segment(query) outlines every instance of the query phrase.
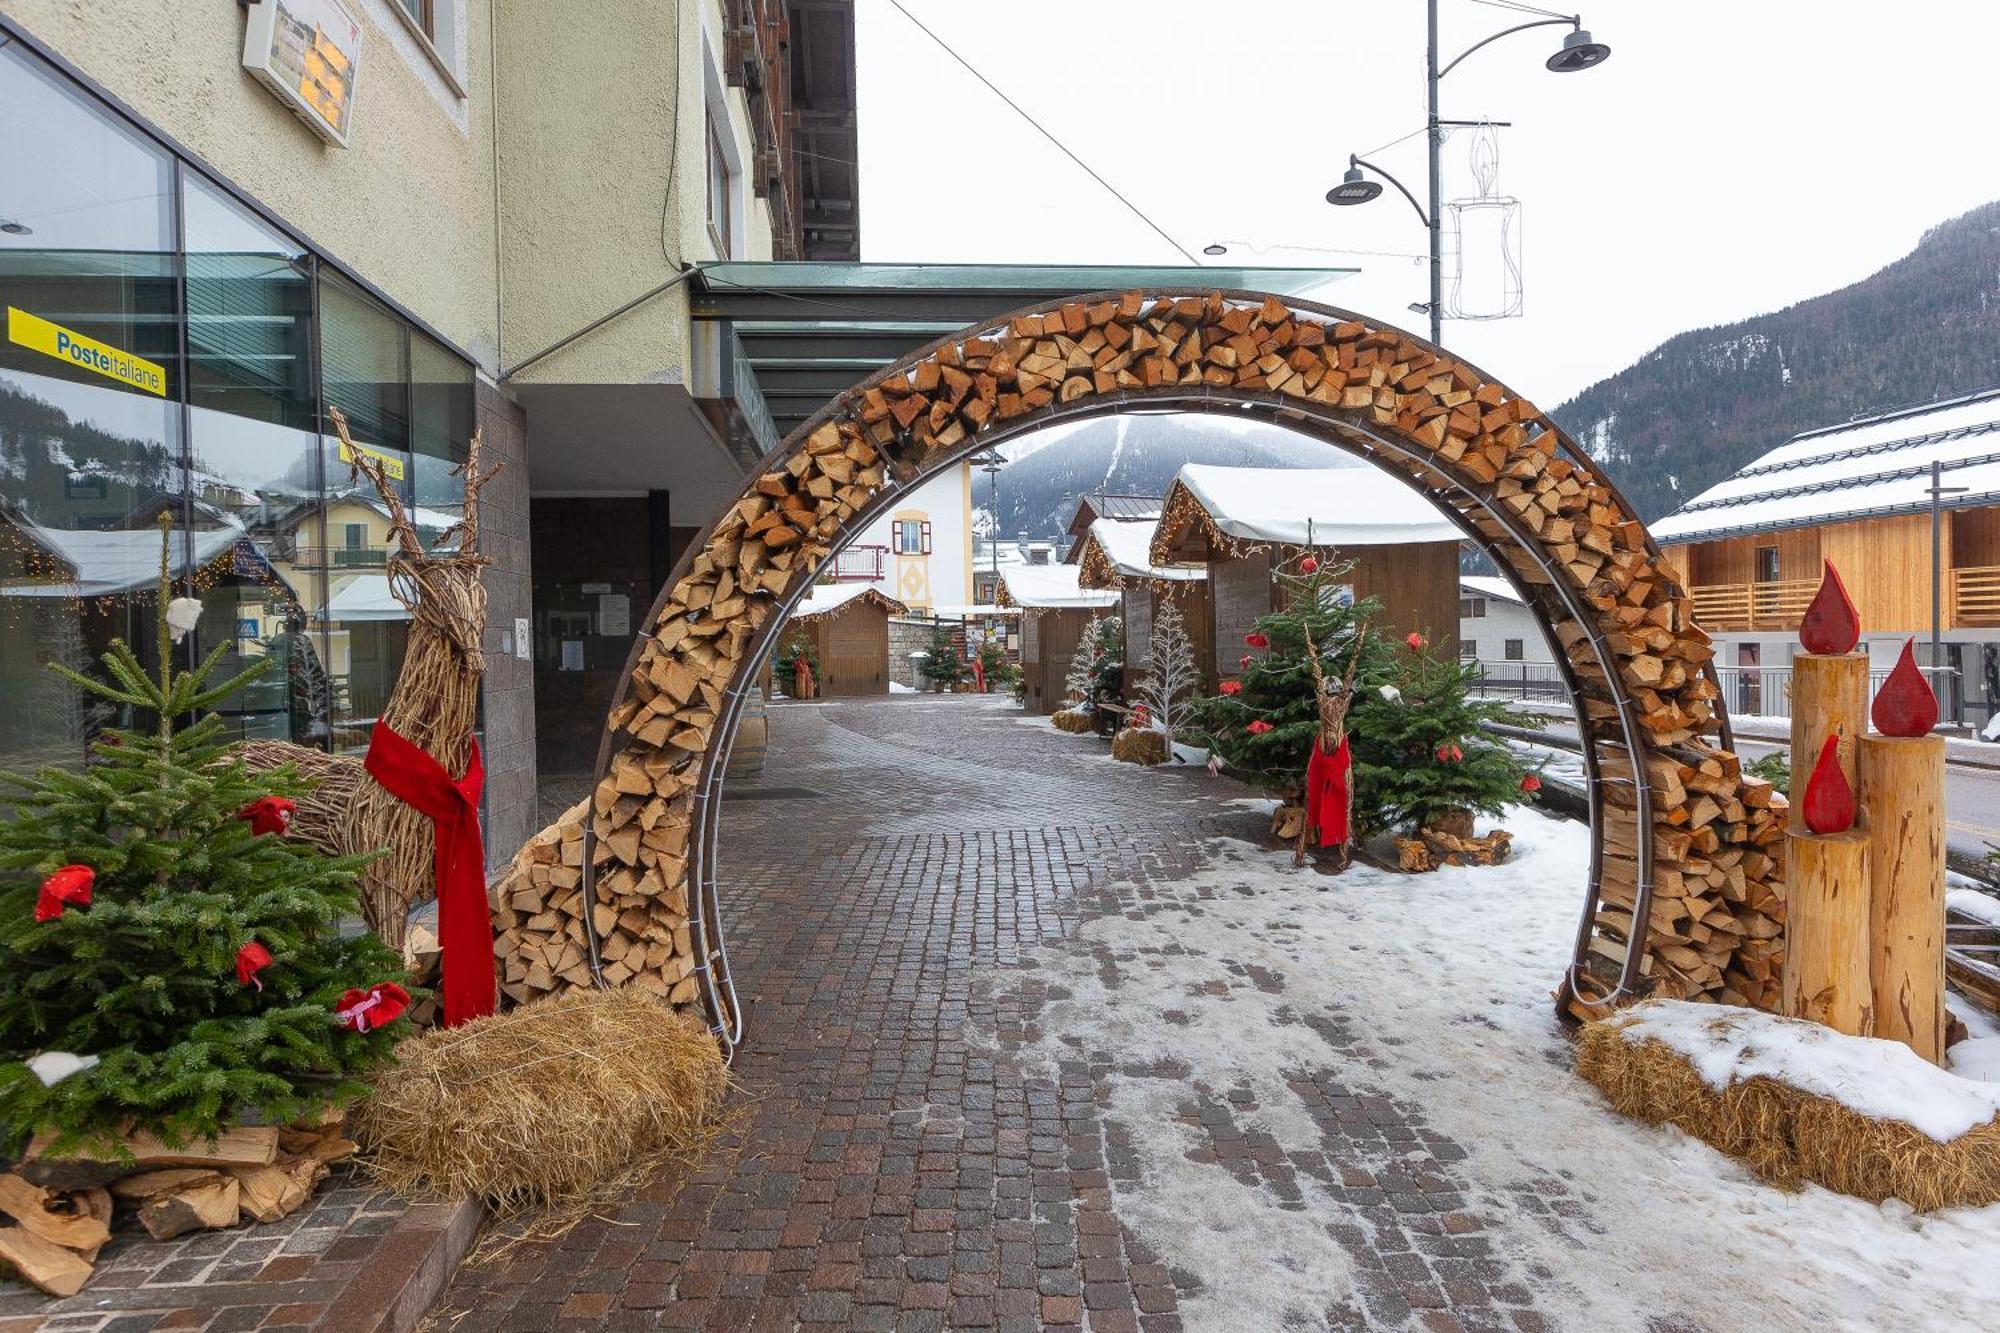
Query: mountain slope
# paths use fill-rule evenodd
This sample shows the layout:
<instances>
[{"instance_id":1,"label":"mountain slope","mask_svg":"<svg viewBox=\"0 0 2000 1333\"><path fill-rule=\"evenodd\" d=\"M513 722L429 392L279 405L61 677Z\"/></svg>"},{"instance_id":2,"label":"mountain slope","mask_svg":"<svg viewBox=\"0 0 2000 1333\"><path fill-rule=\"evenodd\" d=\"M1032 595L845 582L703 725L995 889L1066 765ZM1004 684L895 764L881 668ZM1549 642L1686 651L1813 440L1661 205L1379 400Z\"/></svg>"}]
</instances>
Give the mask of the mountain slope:
<instances>
[{"instance_id":1,"label":"mountain slope","mask_svg":"<svg viewBox=\"0 0 2000 1333\"><path fill-rule=\"evenodd\" d=\"M1555 419L1597 457L1645 518L1658 518L1798 431L2000 385L2000 201L1981 207L1930 230L1911 253L1858 283L1770 314L1677 335L1625 370L1600 381L1552 411Z\"/></svg>"},{"instance_id":2,"label":"mountain slope","mask_svg":"<svg viewBox=\"0 0 2000 1333\"><path fill-rule=\"evenodd\" d=\"M1053 537L1065 530L1079 497L1095 492L1162 496L1183 463L1284 468L1341 466L1354 460L1324 444L1283 428L1211 414L1122 414L1046 431L1030 438L1032 452L1017 455L998 477L999 532L1007 536ZM974 504L989 512L993 503L987 477L974 476Z\"/></svg>"}]
</instances>

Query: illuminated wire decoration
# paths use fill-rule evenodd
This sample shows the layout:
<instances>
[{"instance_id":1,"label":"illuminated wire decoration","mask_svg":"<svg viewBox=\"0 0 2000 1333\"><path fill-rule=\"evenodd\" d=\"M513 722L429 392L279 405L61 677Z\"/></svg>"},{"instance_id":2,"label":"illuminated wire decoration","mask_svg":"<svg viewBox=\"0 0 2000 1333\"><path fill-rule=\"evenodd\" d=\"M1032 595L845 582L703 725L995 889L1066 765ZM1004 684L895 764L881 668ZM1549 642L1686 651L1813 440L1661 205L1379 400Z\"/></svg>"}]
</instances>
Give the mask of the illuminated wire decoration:
<instances>
[{"instance_id":1,"label":"illuminated wire decoration","mask_svg":"<svg viewBox=\"0 0 2000 1333\"><path fill-rule=\"evenodd\" d=\"M1484 124L1472 131L1468 159L1479 194L1447 201L1444 217L1450 266L1444 299L1445 314L1455 320L1489 320L1519 317L1523 312L1521 204L1518 199L1498 193L1499 146L1497 127Z\"/></svg>"}]
</instances>

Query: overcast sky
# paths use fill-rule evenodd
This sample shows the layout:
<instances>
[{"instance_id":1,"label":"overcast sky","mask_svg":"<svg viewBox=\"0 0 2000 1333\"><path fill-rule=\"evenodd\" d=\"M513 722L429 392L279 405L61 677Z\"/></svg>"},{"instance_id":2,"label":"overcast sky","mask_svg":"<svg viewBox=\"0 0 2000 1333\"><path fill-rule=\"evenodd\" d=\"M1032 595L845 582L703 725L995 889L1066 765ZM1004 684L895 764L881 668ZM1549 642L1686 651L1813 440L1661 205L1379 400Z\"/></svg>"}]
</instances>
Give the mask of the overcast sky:
<instances>
[{"instance_id":1,"label":"overcast sky","mask_svg":"<svg viewBox=\"0 0 2000 1333\"><path fill-rule=\"evenodd\" d=\"M1593 0L1582 17L1614 54L1602 68L1560 77L1541 67L1567 30L1557 26L1513 35L1477 53L1443 82L1444 117L1502 120L1496 193L1520 199L1526 314L1516 320L1446 323L1445 343L1548 408L1682 331L1772 310L1859 279L1910 250L1925 229L2000 195L2000 4L1992 0L1920 0L1866 5L1840 0ZM1322 201L1353 151L1365 152L1422 126L1424 6L1420 1L1056 0L902 0L905 5L1195 254L1211 240L1243 242L1212 264L1353 265L1364 271L1319 293L1320 298L1423 333L1426 272L1416 259L1278 249L1310 245L1421 254L1425 235L1413 211L1392 191L1365 207L1334 209ZM863 258L871 260L1184 264L1184 260L882 0L857 0ZM1476 0L1440 0L1444 57L1527 16ZM1425 166L1420 134L1375 157L1423 198ZM1469 133L1445 144L1445 198L1474 196Z\"/></svg>"}]
</instances>

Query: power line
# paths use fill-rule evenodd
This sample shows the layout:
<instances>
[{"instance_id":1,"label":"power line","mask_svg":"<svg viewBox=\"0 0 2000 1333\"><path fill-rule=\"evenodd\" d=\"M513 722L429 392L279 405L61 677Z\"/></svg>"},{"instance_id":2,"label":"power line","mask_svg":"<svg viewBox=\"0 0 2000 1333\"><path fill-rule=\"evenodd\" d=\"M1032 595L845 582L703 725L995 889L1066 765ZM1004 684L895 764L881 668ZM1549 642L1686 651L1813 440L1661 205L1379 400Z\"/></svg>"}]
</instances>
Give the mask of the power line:
<instances>
[{"instance_id":1,"label":"power line","mask_svg":"<svg viewBox=\"0 0 2000 1333\"><path fill-rule=\"evenodd\" d=\"M918 18L898 0L888 0L889 4L929 38L949 56L977 79L1053 145L1193 265L1200 266L1202 262L1132 201L1095 170Z\"/></svg>"}]
</instances>

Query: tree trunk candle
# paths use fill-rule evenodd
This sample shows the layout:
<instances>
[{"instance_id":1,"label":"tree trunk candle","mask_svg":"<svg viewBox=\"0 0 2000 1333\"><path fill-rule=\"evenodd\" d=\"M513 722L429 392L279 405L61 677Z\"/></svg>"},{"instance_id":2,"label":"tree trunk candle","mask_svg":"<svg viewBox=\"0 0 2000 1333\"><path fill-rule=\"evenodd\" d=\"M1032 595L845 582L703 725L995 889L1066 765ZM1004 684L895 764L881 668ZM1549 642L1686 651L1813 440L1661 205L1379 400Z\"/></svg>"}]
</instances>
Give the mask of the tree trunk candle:
<instances>
[{"instance_id":1,"label":"tree trunk candle","mask_svg":"<svg viewBox=\"0 0 2000 1333\"><path fill-rule=\"evenodd\" d=\"M1871 813L1868 825L1871 886L1870 967L1877 1036L1901 1041L1932 1062L1941 1063L1945 1046L1944 959L1946 864L1944 817L1945 742L1929 732L1937 720L1936 699L1907 646L1871 708L1874 721L1882 733L1862 740L1860 760L1862 800Z\"/></svg>"},{"instance_id":2,"label":"tree trunk candle","mask_svg":"<svg viewBox=\"0 0 2000 1333\"><path fill-rule=\"evenodd\" d=\"M1873 1004L1868 943L1870 904L1869 835L1861 830L1818 835L1800 830L1788 834L1789 892L1787 907L1787 949L1783 967L1782 1012L1786 1015L1818 1022L1850 1035L1874 1036Z\"/></svg>"},{"instance_id":3,"label":"tree trunk candle","mask_svg":"<svg viewBox=\"0 0 2000 1333\"><path fill-rule=\"evenodd\" d=\"M1858 789L1855 738L1865 733L1868 697L1868 663L1866 655L1854 652L1860 633L1859 617L1835 569L1829 561L1823 565L1823 581L1800 623L1800 639L1807 652L1794 657L1791 694L1791 761L1796 790L1802 790L1804 776L1814 769L1828 736L1840 735L1840 762L1850 790ZM1803 828L1801 801L1794 800L1791 826L1795 831Z\"/></svg>"}]
</instances>

